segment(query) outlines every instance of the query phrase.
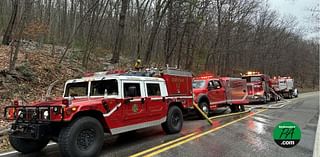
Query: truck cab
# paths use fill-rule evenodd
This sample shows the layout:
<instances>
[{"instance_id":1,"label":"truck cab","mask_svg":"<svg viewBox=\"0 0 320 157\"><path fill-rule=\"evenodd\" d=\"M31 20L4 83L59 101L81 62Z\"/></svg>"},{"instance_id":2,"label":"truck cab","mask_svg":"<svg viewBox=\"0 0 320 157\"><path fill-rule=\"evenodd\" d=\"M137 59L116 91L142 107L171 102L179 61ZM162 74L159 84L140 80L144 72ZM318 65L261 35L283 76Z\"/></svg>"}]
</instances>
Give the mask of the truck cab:
<instances>
[{"instance_id":1,"label":"truck cab","mask_svg":"<svg viewBox=\"0 0 320 157\"><path fill-rule=\"evenodd\" d=\"M56 141L59 145L62 156L98 156L104 142L104 133L108 133L112 135L153 126L161 125L164 131L169 134L176 133L180 131L183 125L183 112L192 106L192 77L191 73L177 70L163 70L151 74L148 72L133 72L110 74L110 72L100 72L80 78L66 81L62 98L58 98L50 101L37 102L27 105L16 104L5 107L5 119L14 121L10 130L9 139L13 148L22 153L29 153L42 150L50 140Z\"/></svg>"},{"instance_id":2,"label":"truck cab","mask_svg":"<svg viewBox=\"0 0 320 157\"><path fill-rule=\"evenodd\" d=\"M245 109L243 105L248 103L246 97L247 95L246 84L245 80L239 78L221 77L215 77L212 75L203 74L197 77L194 77L193 84L194 101L198 104L200 109L206 114L209 115L211 111L212 111L220 107L225 107L229 105L232 112L237 112Z\"/></svg>"},{"instance_id":3,"label":"truck cab","mask_svg":"<svg viewBox=\"0 0 320 157\"><path fill-rule=\"evenodd\" d=\"M250 103L259 102L267 103L271 98L272 97L270 89L271 89L271 85L270 78L269 76L265 74L261 74L258 72L248 72L244 75L242 75L242 79L246 79L247 83L248 94L248 98Z\"/></svg>"}]
</instances>

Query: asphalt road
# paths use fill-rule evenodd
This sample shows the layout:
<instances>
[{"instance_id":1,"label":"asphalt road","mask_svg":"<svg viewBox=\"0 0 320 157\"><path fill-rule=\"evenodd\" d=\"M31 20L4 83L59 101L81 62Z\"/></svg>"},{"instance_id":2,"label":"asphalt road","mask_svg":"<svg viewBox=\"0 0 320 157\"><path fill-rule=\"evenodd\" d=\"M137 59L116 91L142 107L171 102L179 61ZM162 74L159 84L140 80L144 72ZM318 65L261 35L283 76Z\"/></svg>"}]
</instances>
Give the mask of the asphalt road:
<instances>
[{"instance_id":1,"label":"asphalt road","mask_svg":"<svg viewBox=\"0 0 320 157\"><path fill-rule=\"evenodd\" d=\"M269 109L257 108L252 110L251 112L218 118L212 118L213 126L211 126L204 120L199 119L195 116L189 115L186 119L181 133L172 135L165 135L160 126L143 129L133 132L123 134L116 136L105 136L105 143L102 151L101 156L133 156L152 156L175 157L179 156L188 157L228 156L246 157L251 156L266 156L270 157L289 156L305 157L312 156L313 152L319 113L319 92L302 94L298 98L292 99L280 104L286 105L281 109ZM285 121L292 121L299 125L302 131L302 136L300 142L294 148L281 148L275 143L272 137L272 133L275 126L279 123ZM10 152L0 155L9 157L18 156L30 157L39 156L56 157L61 156L57 144L52 144L44 149L42 152L25 155L15 152ZM225 109L220 109L212 116L215 117L228 114L229 110ZM267 106L253 105L256 107L265 107Z\"/></svg>"}]
</instances>

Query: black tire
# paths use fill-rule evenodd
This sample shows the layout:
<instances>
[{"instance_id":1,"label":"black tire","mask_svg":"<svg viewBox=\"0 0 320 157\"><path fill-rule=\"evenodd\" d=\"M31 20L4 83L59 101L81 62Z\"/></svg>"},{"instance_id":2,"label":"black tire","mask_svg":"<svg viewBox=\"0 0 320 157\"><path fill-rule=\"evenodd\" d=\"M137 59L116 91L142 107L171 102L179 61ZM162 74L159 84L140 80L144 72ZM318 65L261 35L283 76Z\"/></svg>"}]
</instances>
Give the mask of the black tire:
<instances>
[{"instance_id":1,"label":"black tire","mask_svg":"<svg viewBox=\"0 0 320 157\"><path fill-rule=\"evenodd\" d=\"M243 111L241 112L245 111L245 106L244 105L240 105L240 111Z\"/></svg>"},{"instance_id":2,"label":"black tire","mask_svg":"<svg viewBox=\"0 0 320 157\"><path fill-rule=\"evenodd\" d=\"M37 152L41 151L44 147L46 147L49 142L49 139L45 139L37 140L27 139L17 138L10 135L9 134L9 139L10 143L14 149L24 154L35 152Z\"/></svg>"},{"instance_id":3,"label":"black tire","mask_svg":"<svg viewBox=\"0 0 320 157\"><path fill-rule=\"evenodd\" d=\"M208 103L204 101L204 102L199 103L198 106L201 110L202 112L203 110L203 114L204 112L207 117L211 116L210 115L210 109ZM204 119L203 115L198 111L198 114L200 118Z\"/></svg>"},{"instance_id":4,"label":"black tire","mask_svg":"<svg viewBox=\"0 0 320 157\"><path fill-rule=\"evenodd\" d=\"M59 145L62 156L69 157L87 157L98 156L100 152L104 142L104 133L103 128L100 122L96 119L92 117L82 117L75 120L67 126L63 128L60 132L59 137Z\"/></svg>"},{"instance_id":5,"label":"black tire","mask_svg":"<svg viewBox=\"0 0 320 157\"><path fill-rule=\"evenodd\" d=\"M290 91L289 94L289 98L292 99L293 97L293 91Z\"/></svg>"},{"instance_id":6,"label":"black tire","mask_svg":"<svg viewBox=\"0 0 320 157\"><path fill-rule=\"evenodd\" d=\"M231 111L231 113L235 113L240 111L239 106L240 105L232 105L234 104L230 105L229 107Z\"/></svg>"},{"instance_id":7,"label":"black tire","mask_svg":"<svg viewBox=\"0 0 320 157\"><path fill-rule=\"evenodd\" d=\"M171 106L168 111L167 118L166 122L162 123L161 125L164 131L168 134L172 134L180 132L183 125L183 115L181 109L177 106Z\"/></svg>"}]
</instances>

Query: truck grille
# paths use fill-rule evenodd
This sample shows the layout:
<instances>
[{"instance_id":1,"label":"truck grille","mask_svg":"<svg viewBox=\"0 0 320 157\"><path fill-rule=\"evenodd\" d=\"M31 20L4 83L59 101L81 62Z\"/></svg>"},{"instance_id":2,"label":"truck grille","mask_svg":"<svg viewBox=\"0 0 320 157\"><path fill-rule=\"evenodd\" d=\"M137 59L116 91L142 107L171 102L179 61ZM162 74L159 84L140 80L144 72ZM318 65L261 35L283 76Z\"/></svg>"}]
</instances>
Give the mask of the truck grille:
<instances>
[{"instance_id":1,"label":"truck grille","mask_svg":"<svg viewBox=\"0 0 320 157\"><path fill-rule=\"evenodd\" d=\"M5 109L5 118L8 120L15 120L18 122L39 122L50 121L52 117L52 116L57 117L57 116L62 118L63 112L63 110L61 106L15 106L7 106ZM58 112L54 112L55 109Z\"/></svg>"}]
</instances>

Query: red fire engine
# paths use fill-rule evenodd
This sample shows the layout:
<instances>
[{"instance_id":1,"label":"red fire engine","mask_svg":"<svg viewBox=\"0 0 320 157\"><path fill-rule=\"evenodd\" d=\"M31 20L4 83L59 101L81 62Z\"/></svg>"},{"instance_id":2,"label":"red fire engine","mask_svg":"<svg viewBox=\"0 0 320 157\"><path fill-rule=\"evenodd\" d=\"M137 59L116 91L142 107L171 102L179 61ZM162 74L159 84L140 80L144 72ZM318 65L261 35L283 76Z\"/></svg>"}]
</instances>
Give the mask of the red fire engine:
<instances>
[{"instance_id":1,"label":"red fire engine","mask_svg":"<svg viewBox=\"0 0 320 157\"><path fill-rule=\"evenodd\" d=\"M260 72L253 72L249 71L244 75L242 75L242 78L247 80L248 98L250 103L255 102L261 102L266 103L271 100L272 95L271 92L271 85L270 78L268 75L259 73Z\"/></svg>"},{"instance_id":2,"label":"red fire engine","mask_svg":"<svg viewBox=\"0 0 320 157\"><path fill-rule=\"evenodd\" d=\"M9 137L11 145L18 151L24 153L29 153L41 150L48 144L49 140L55 141L59 144L60 150L63 156L97 156L102 148L105 132L112 135L161 124L164 131L169 134L179 132L183 124L183 112L188 108L192 106L192 74L188 72L170 69L145 73L139 72L133 72L112 74L103 72L77 79L68 80L65 85L63 98L50 101L34 103L28 106L23 106L15 105L6 107L5 112L6 119L11 120L15 120L10 131Z\"/></svg>"},{"instance_id":3,"label":"red fire engine","mask_svg":"<svg viewBox=\"0 0 320 157\"><path fill-rule=\"evenodd\" d=\"M194 78L193 85L194 100L198 105L201 110L208 116L210 112L218 108L218 107L222 107L229 106L232 112L245 111L244 104L248 103L247 97L247 93L246 80L239 78L223 77L217 78L210 74L203 74Z\"/></svg>"}]
</instances>

